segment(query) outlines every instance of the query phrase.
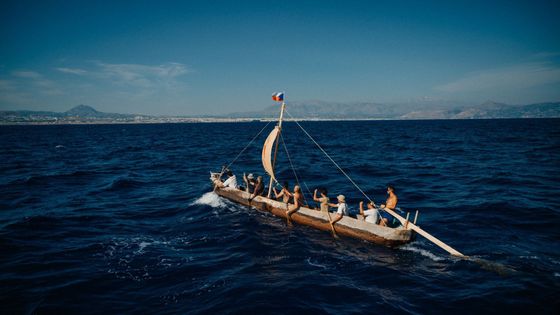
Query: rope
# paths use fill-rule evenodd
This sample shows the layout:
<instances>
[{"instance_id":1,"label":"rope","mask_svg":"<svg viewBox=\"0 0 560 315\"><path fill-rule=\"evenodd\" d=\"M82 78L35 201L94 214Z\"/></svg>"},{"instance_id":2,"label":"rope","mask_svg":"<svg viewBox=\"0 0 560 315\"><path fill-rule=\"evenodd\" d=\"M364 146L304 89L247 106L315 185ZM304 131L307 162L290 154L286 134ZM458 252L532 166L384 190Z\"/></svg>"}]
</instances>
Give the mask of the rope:
<instances>
[{"instance_id":1,"label":"rope","mask_svg":"<svg viewBox=\"0 0 560 315\"><path fill-rule=\"evenodd\" d=\"M286 109L285 111L302 130L315 144L330 160L345 176L362 194L366 199L373 203L373 202L357 184L349 176L334 160L315 140L299 123Z\"/></svg>"},{"instance_id":2,"label":"rope","mask_svg":"<svg viewBox=\"0 0 560 315\"><path fill-rule=\"evenodd\" d=\"M307 182L303 182L304 186L305 185L307 192L308 190L309 195L313 195L309 189L306 183Z\"/></svg>"},{"instance_id":3,"label":"rope","mask_svg":"<svg viewBox=\"0 0 560 315\"><path fill-rule=\"evenodd\" d=\"M295 168L293 164L289 153L283 137L281 133L280 136L282 143L285 150L291 167L297 183L300 187L301 189L301 184L300 184L298 176ZM308 204L304 194L302 192L302 195L304 199L305 204ZM309 191L308 187L307 190ZM306 186L307 188L307 185Z\"/></svg>"},{"instance_id":4,"label":"rope","mask_svg":"<svg viewBox=\"0 0 560 315\"><path fill-rule=\"evenodd\" d=\"M269 121L259 132L241 151L242 152L239 152L232 162L231 162L227 165L225 169L229 169L229 168L241 155L256 139L267 127L272 121Z\"/></svg>"}]
</instances>

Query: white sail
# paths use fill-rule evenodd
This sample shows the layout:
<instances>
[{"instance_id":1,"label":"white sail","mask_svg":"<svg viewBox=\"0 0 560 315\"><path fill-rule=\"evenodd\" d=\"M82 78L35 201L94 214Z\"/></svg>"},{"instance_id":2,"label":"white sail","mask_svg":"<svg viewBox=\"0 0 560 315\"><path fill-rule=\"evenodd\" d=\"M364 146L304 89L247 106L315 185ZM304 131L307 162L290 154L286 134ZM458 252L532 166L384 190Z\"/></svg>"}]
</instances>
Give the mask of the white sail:
<instances>
[{"instance_id":1,"label":"white sail","mask_svg":"<svg viewBox=\"0 0 560 315\"><path fill-rule=\"evenodd\" d=\"M266 139L263 146L262 155L262 160L263 166L266 172L270 175L272 179L276 180L275 178L272 159L273 146L278 136L279 129L277 125L271 132Z\"/></svg>"}]
</instances>

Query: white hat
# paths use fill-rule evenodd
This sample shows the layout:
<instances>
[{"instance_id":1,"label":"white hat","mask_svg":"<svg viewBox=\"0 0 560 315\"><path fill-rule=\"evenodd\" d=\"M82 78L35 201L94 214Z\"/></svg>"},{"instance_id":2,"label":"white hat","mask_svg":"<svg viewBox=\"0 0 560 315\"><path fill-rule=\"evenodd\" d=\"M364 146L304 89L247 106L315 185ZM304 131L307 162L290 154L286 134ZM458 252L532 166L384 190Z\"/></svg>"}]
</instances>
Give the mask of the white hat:
<instances>
[{"instance_id":1,"label":"white hat","mask_svg":"<svg viewBox=\"0 0 560 315\"><path fill-rule=\"evenodd\" d=\"M249 179L254 179L254 175L251 173L246 177Z\"/></svg>"},{"instance_id":2,"label":"white hat","mask_svg":"<svg viewBox=\"0 0 560 315\"><path fill-rule=\"evenodd\" d=\"M339 201L344 202L345 202L345 196L343 195L338 195L337 198Z\"/></svg>"}]
</instances>

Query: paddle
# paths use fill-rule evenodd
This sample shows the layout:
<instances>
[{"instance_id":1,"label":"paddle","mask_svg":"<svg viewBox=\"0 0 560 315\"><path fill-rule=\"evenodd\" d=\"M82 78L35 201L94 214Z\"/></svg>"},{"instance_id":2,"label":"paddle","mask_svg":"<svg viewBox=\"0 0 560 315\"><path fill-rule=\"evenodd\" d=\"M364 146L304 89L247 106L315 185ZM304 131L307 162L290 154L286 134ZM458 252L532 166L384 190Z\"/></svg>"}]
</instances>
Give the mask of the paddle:
<instances>
[{"instance_id":1,"label":"paddle","mask_svg":"<svg viewBox=\"0 0 560 315\"><path fill-rule=\"evenodd\" d=\"M392 210L387 208L381 208L385 211L390 214L398 220L400 221L403 226L407 225L407 227L415 231L430 241L446 251L452 255L463 258L469 258L430 234L411 222L406 222L407 220Z\"/></svg>"},{"instance_id":2,"label":"paddle","mask_svg":"<svg viewBox=\"0 0 560 315\"><path fill-rule=\"evenodd\" d=\"M405 225L435 244L437 245L452 255L466 260L471 261L479 265L483 268L487 270L493 271L503 276L516 271L512 268L499 263L490 261L483 259L464 255L430 234L411 222L406 222L407 220L402 217L392 210L387 208L383 208L382 210L386 211L401 222L405 227Z\"/></svg>"}]
</instances>

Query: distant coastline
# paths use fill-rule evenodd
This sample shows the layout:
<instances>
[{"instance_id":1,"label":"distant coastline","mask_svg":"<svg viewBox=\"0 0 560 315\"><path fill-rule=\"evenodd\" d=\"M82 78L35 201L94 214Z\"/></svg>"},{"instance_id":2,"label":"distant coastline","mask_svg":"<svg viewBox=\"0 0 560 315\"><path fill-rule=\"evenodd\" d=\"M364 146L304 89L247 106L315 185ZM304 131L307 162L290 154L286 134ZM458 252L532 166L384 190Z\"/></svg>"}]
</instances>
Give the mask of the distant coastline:
<instances>
[{"instance_id":1,"label":"distant coastline","mask_svg":"<svg viewBox=\"0 0 560 315\"><path fill-rule=\"evenodd\" d=\"M406 105L388 106L382 104L370 103L339 104L329 103L298 103L290 104L291 116L285 117L285 121L371 121L394 120L461 120L484 119L513 119L536 118L560 118L560 102L554 102L523 105L510 105L492 102L487 102L482 105L448 109L431 105L413 109ZM150 124L173 123L241 123L257 121L273 121L277 119L278 106L271 106L256 112L244 112L212 116L156 116L137 114L125 114L100 112L90 106L79 105L65 112L31 111L0 111L0 125L80 125L103 124Z\"/></svg>"},{"instance_id":2,"label":"distant coastline","mask_svg":"<svg viewBox=\"0 0 560 315\"><path fill-rule=\"evenodd\" d=\"M112 125L157 124L196 124L219 123L241 123L264 122L277 121L277 118L253 118L239 119L217 118L186 118L184 119L171 120L139 121L98 121L94 120L90 121L70 121L48 122L0 122L0 126L52 126L75 125ZM560 119L560 117L522 117L518 118L468 118L446 119L437 118L415 119L394 119L388 118L386 119L372 118L361 119L357 118L345 118L320 119L308 118L284 119L284 122L298 121L299 122L330 122L375 121L435 121L439 120L443 121L482 120L504 120L545 119Z\"/></svg>"}]
</instances>

